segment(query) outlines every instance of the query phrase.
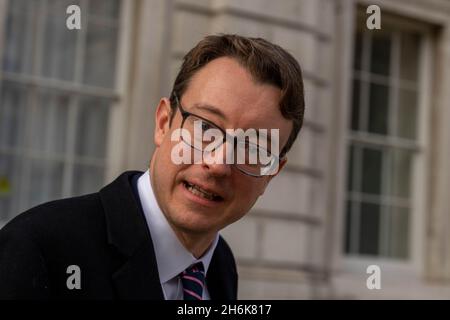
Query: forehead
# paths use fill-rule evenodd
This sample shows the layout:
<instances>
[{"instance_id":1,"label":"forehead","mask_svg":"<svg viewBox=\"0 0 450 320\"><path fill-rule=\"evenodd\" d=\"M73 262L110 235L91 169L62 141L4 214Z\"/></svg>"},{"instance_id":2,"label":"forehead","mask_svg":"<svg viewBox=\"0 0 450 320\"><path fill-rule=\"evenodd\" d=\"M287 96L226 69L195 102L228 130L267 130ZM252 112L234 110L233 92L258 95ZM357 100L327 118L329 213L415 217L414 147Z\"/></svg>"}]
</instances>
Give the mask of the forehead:
<instances>
[{"instance_id":1,"label":"forehead","mask_svg":"<svg viewBox=\"0 0 450 320\"><path fill-rule=\"evenodd\" d=\"M292 123L282 116L279 105L282 90L273 85L256 82L248 71L234 59L227 57L223 57L212 61L198 71L191 79L186 91L183 96L183 103L191 112L198 111L205 115L211 115L212 119L220 121L222 125L231 128L275 128L280 129L280 139L286 130L288 136ZM213 112L201 106L211 106L219 111Z\"/></svg>"}]
</instances>

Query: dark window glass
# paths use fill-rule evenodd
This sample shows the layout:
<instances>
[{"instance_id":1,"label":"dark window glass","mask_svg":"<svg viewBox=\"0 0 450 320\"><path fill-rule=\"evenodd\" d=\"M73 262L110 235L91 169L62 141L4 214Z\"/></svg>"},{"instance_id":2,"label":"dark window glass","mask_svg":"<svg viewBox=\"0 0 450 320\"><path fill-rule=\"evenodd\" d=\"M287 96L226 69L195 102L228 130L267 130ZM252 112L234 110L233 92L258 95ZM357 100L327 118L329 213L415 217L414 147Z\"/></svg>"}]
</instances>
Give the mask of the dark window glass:
<instances>
[{"instance_id":1,"label":"dark window glass","mask_svg":"<svg viewBox=\"0 0 450 320\"><path fill-rule=\"evenodd\" d=\"M362 175L362 192L365 193L379 195L381 194L381 188L382 166L382 151L374 149L369 149L365 148L363 151L363 162L362 166L363 170Z\"/></svg>"},{"instance_id":2,"label":"dark window glass","mask_svg":"<svg viewBox=\"0 0 450 320\"><path fill-rule=\"evenodd\" d=\"M368 131L373 133L382 134L387 134L388 126L388 113L389 93L389 89L386 85L373 84L373 82L370 86L369 101L369 124Z\"/></svg>"},{"instance_id":3,"label":"dark window glass","mask_svg":"<svg viewBox=\"0 0 450 320\"><path fill-rule=\"evenodd\" d=\"M380 206L376 204L366 203L362 203L361 206L360 217L359 250L359 254L375 255L379 255L379 241L380 219Z\"/></svg>"},{"instance_id":4,"label":"dark window glass","mask_svg":"<svg viewBox=\"0 0 450 320\"><path fill-rule=\"evenodd\" d=\"M390 73L390 64L391 40L388 35L378 35L375 33L371 33L373 34L372 38L371 62L371 72L375 74L386 75L387 77Z\"/></svg>"}]
</instances>

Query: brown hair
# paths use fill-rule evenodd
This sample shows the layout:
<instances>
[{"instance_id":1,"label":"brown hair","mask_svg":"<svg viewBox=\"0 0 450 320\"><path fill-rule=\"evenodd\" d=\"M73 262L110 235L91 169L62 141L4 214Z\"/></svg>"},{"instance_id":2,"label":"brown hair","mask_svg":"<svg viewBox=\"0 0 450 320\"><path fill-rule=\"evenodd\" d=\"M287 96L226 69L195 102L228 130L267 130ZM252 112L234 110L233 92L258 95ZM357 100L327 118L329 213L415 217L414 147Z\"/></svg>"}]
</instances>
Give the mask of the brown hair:
<instances>
[{"instance_id":1,"label":"brown hair","mask_svg":"<svg viewBox=\"0 0 450 320\"><path fill-rule=\"evenodd\" d=\"M271 43L261 38L250 38L237 35L223 34L207 36L202 40L184 56L181 68L175 80L170 98L172 109L172 118L175 113L176 103L175 94L180 99L186 90L190 80L197 71L211 61L221 57L233 57L252 74L256 81L274 85L281 89L280 110L285 118L293 121L293 128L286 144L279 155L284 156L290 149L302 126L305 106L302 74L300 66L293 56L279 46Z\"/></svg>"}]
</instances>

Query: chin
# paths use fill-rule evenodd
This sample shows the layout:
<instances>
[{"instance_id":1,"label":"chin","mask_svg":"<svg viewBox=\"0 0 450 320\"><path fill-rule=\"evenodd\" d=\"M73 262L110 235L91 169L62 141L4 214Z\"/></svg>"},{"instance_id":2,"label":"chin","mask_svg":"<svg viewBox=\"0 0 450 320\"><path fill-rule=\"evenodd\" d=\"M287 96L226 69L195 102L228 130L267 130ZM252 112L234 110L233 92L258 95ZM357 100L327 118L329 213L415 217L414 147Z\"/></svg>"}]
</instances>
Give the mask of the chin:
<instances>
[{"instance_id":1,"label":"chin","mask_svg":"<svg viewBox=\"0 0 450 320\"><path fill-rule=\"evenodd\" d=\"M214 231L219 230L216 223L206 221L205 216L200 214L192 213L186 213L182 216L178 216L172 217L171 222L175 228L184 232L189 233L197 233L197 234L213 232Z\"/></svg>"},{"instance_id":2,"label":"chin","mask_svg":"<svg viewBox=\"0 0 450 320\"><path fill-rule=\"evenodd\" d=\"M186 224L188 223L182 223L184 224L180 224L176 227L184 233L195 234L204 234L218 231L217 229L210 225L201 225L192 223Z\"/></svg>"}]
</instances>

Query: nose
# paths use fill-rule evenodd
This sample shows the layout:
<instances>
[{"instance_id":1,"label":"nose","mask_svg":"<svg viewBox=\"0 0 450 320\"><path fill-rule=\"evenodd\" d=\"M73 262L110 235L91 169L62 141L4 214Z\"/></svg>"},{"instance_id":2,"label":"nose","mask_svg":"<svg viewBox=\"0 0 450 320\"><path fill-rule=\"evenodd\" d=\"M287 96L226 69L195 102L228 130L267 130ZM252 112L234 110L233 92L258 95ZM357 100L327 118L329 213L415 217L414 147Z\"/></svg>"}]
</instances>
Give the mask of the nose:
<instances>
[{"instance_id":1,"label":"nose","mask_svg":"<svg viewBox=\"0 0 450 320\"><path fill-rule=\"evenodd\" d=\"M220 177L225 177L231 175L232 165L234 164L227 163L227 150L231 151L232 146L228 146L228 142L224 142L212 152L204 152L202 166L209 171L211 175L214 175Z\"/></svg>"}]
</instances>

